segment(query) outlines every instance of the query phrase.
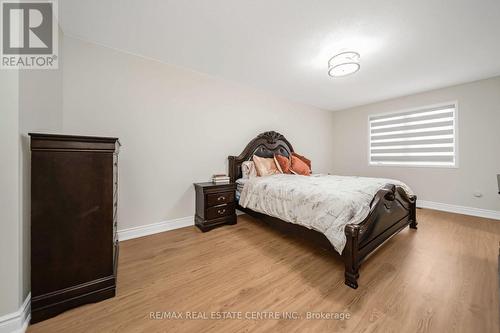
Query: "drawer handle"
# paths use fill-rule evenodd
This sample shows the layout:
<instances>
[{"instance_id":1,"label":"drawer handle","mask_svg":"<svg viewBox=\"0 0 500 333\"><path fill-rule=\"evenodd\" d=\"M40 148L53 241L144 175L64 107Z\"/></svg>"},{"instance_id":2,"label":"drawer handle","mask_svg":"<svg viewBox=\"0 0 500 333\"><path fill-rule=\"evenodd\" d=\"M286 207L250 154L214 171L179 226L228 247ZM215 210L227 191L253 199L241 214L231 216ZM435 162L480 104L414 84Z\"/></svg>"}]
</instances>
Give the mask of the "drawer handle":
<instances>
[{"instance_id":1,"label":"drawer handle","mask_svg":"<svg viewBox=\"0 0 500 333\"><path fill-rule=\"evenodd\" d=\"M226 211L226 209L220 209L216 212L218 212L218 214L224 214Z\"/></svg>"},{"instance_id":2,"label":"drawer handle","mask_svg":"<svg viewBox=\"0 0 500 333\"><path fill-rule=\"evenodd\" d=\"M226 199L225 196L219 196L217 199L217 201L222 201Z\"/></svg>"}]
</instances>

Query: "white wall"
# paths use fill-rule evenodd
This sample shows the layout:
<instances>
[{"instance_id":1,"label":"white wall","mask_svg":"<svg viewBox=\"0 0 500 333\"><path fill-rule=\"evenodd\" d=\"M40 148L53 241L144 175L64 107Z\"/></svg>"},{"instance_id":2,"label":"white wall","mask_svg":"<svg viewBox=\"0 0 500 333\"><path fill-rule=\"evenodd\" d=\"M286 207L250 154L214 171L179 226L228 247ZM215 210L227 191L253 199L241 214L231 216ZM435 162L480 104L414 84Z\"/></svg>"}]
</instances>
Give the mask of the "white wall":
<instances>
[{"instance_id":1,"label":"white wall","mask_svg":"<svg viewBox=\"0 0 500 333\"><path fill-rule=\"evenodd\" d=\"M227 155L238 155L250 140L258 134L267 130L277 130L289 139L296 150L312 159L315 172L330 172L332 132L332 113L315 108L293 103L247 87L188 70L106 48L65 36L64 41L63 103L64 115L63 127L65 133L109 136L118 136L123 145L120 156L119 175L119 229L121 229L194 215L194 195L193 182L207 181L213 173L227 172Z\"/></svg>"},{"instance_id":2,"label":"white wall","mask_svg":"<svg viewBox=\"0 0 500 333\"><path fill-rule=\"evenodd\" d=\"M2 190L0 194L0 269L0 318L4 315L11 315L18 310L30 292L30 152L28 132L34 131L49 132L59 132L62 128L62 62L59 70L23 70L19 71L5 70L0 71L0 153L3 157L0 161L0 186ZM5 321L0 320L0 331L4 331L17 326L25 318L13 318Z\"/></svg>"},{"instance_id":3,"label":"white wall","mask_svg":"<svg viewBox=\"0 0 500 333\"><path fill-rule=\"evenodd\" d=\"M18 312L30 292L30 160L29 140L27 135L28 131L60 131L62 124L62 77L61 70L54 71L44 70L1 70L0 75L0 156L0 189L0 243L0 332L10 332L24 324L24 314Z\"/></svg>"},{"instance_id":4,"label":"white wall","mask_svg":"<svg viewBox=\"0 0 500 333\"><path fill-rule=\"evenodd\" d=\"M62 61L58 70L29 70L21 71L19 75L19 123L20 145L20 165L21 181L20 185L21 197L21 226L22 244L21 248L22 268L22 283L23 299L27 296L30 290L30 225L31 207L30 174L31 154L28 133L33 132L49 133L60 132L62 129Z\"/></svg>"},{"instance_id":5,"label":"white wall","mask_svg":"<svg viewBox=\"0 0 500 333\"><path fill-rule=\"evenodd\" d=\"M340 174L385 177L400 179L410 185L421 200L500 211L500 196L497 192L496 174L500 173L500 77L432 91L345 110L334 112L334 136L331 149L333 153L333 171ZM427 168L368 166L368 115L382 113L435 104L450 101L458 101L458 121L459 167L455 169L451 168ZM480 191L484 196L476 199L473 195L473 191Z\"/></svg>"},{"instance_id":6,"label":"white wall","mask_svg":"<svg viewBox=\"0 0 500 333\"><path fill-rule=\"evenodd\" d=\"M19 123L19 72L14 70L1 70L0 76L0 189L0 293L0 317L18 310L21 303L21 283L20 279L21 269L21 261L20 201L19 143L20 144L18 129Z\"/></svg>"}]
</instances>

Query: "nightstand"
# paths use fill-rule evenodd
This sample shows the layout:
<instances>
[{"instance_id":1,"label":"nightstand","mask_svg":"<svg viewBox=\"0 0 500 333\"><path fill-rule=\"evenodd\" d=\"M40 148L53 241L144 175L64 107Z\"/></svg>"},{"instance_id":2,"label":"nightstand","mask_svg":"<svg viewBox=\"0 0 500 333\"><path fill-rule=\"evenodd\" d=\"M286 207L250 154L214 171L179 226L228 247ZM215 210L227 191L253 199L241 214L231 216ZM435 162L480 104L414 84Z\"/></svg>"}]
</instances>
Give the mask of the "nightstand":
<instances>
[{"instance_id":1,"label":"nightstand","mask_svg":"<svg viewBox=\"0 0 500 333\"><path fill-rule=\"evenodd\" d=\"M211 182L207 182L205 183L196 183L194 184L196 192L196 207L195 224L201 231L206 232L218 226L226 224L236 224L235 199L236 183L222 184L215 184Z\"/></svg>"}]
</instances>

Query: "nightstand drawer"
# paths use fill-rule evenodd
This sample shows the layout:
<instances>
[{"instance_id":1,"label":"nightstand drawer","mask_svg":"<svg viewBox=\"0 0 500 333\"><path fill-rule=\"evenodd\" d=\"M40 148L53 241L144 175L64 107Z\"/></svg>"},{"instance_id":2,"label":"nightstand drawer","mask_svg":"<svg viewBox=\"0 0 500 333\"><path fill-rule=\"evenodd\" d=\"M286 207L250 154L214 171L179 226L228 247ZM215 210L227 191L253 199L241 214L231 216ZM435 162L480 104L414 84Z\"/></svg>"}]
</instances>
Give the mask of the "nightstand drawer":
<instances>
[{"instance_id":1,"label":"nightstand drawer","mask_svg":"<svg viewBox=\"0 0 500 333\"><path fill-rule=\"evenodd\" d=\"M229 192L224 192L209 194L207 194L207 200L206 198L207 206L207 207L211 207L227 203L231 203L234 202L234 191L227 191Z\"/></svg>"},{"instance_id":2,"label":"nightstand drawer","mask_svg":"<svg viewBox=\"0 0 500 333\"><path fill-rule=\"evenodd\" d=\"M230 204L220 206L210 207L212 208L207 208L206 213L206 219L208 220L226 216L230 215L235 214L235 204L233 203L228 203Z\"/></svg>"}]
</instances>

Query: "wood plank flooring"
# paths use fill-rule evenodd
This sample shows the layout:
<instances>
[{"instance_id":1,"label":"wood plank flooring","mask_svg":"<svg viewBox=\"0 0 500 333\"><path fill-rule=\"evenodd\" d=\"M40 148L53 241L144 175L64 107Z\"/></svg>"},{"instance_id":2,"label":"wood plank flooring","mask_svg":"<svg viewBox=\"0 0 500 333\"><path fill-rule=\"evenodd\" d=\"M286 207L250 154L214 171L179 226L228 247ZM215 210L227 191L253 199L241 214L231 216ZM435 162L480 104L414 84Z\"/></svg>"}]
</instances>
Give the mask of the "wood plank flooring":
<instances>
[{"instance_id":1,"label":"wood plank flooring","mask_svg":"<svg viewBox=\"0 0 500 333\"><path fill-rule=\"evenodd\" d=\"M75 309L48 320L28 327L28 333L50 332L263 332L499 332L498 267L497 259L500 236L500 221L491 220L429 210L419 209L417 213L419 224L417 231L406 229L383 245L361 268L358 290L354 290L344 285L342 262L327 252L273 230L257 220L245 215L239 217L237 226L227 226L204 233L190 227L123 242L120 250L118 292L115 298ZM343 320L321 319L306 319L307 312L341 313L349 314L350 318ZM209 318L212 312L241 312L243 319L202 319L203 314ZM293 318L260 320L253 319L258 311L278 312ZM151 319L151 312L175 312L182 314L182 319ZM186 312L200 312L197 319L186 319Z\"/></svg>"}]
</instances>

